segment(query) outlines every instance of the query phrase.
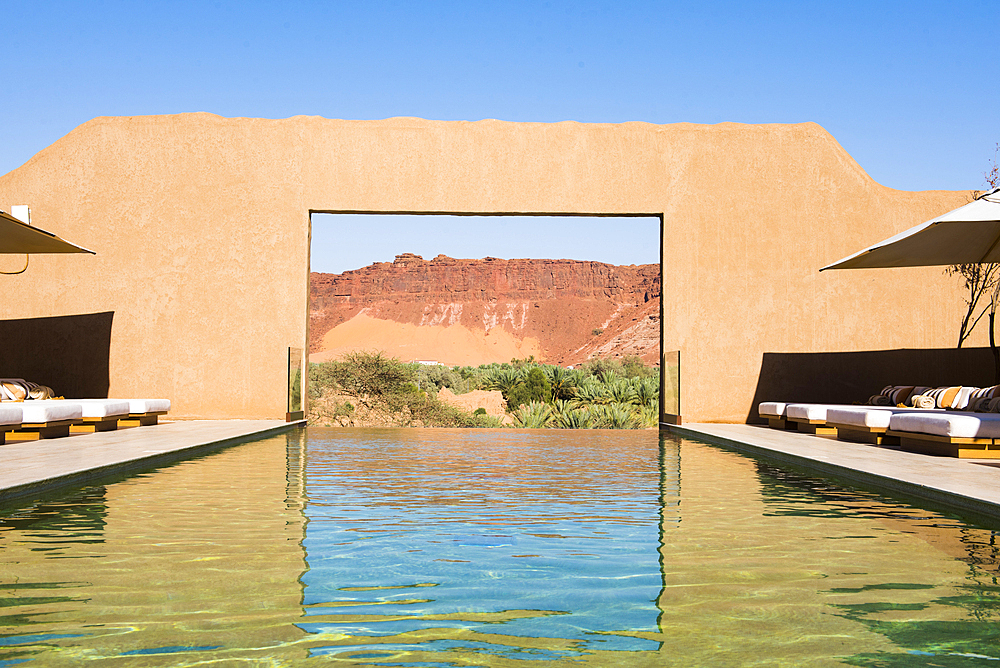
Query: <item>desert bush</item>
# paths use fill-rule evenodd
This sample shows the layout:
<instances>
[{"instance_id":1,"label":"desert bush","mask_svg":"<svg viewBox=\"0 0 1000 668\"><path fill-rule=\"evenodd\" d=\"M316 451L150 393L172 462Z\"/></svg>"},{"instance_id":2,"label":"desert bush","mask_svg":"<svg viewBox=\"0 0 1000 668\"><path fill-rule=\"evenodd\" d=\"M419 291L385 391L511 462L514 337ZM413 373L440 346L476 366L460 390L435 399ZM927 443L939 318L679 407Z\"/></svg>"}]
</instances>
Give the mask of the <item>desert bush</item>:
<instances>
[{"instance_id":1,"label":"desert bush","mask_svg":"<svg viewBox=\"0 0 1000 668\"><path fill-rule=\"evenodd\" d=\"M396 359L387 357L381 352L360 351L347 354L340 360L314 365L315 373L311 373L311 380L316 383L320 391L328 387L338 387L347 393L359 398L382 398L404 391L404 386L415 381L415 374L410 365L403 364Z\"/></svg>"},{"instance_id":2,"label":"desert bush","mask_svg":"<svg viewBox=\"0 0 1000 668\"><path fill-rule=\"evenodd\" d=\"M421 388L426 390L433 388L434 392L446 387L456 394L461 394L469 391L468 382L457 370L441 365L432 366L426 365L415 365L415 383Z\"/></svg>"}]
</instances>

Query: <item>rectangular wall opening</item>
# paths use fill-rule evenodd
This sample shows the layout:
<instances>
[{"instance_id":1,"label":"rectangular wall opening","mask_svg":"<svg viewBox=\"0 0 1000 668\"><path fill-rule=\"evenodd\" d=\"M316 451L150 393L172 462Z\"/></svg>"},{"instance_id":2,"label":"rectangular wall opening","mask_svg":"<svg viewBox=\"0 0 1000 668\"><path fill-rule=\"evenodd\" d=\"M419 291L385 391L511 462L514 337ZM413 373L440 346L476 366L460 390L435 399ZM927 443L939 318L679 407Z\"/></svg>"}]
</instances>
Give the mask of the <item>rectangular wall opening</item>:
<instances>
[{"instance_id":1,"label":"rectangular wall opening","mask_svg":"<svg viewBox=\"0 0 1000 668\"><path fill-rule=\"evenodd\" d=\"M311 211L309 363L322 363L359 349L379 350L402 361L449 367L479 365L529 359L574 369L596 360L634 363L637 359L662 374L663 355L660 326L662 316L660 267L662 223L660 215L493 215L342 212ZM679 397L675 383L667 408L676 408Z\"/></svg>"}]
</instances>

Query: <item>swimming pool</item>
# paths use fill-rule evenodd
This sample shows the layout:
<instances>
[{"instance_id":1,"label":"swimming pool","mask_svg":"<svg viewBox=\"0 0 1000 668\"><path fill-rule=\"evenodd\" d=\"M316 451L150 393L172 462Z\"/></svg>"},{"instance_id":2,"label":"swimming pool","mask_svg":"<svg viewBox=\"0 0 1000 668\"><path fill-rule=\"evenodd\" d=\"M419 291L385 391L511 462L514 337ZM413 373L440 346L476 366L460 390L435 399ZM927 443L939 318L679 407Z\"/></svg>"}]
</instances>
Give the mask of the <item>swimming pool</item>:
<instances>
[{"instance_id":1,"label":"swimming pool","mask_svg":"<svg viewBox=\"0 0 1000 668\"><path fill-rule=\"evenodd\" d=\"M87 487L0 514L0 665L72 666L86 660L109 666L192 665L286 666L323 664L420 666L523 665L538 661L602 665L824 666L999 665L998 549L994 532L942 514L792 472L713 446L635 431L332 430L308 428L103 485Z\"/></svg>"}]
</instances>

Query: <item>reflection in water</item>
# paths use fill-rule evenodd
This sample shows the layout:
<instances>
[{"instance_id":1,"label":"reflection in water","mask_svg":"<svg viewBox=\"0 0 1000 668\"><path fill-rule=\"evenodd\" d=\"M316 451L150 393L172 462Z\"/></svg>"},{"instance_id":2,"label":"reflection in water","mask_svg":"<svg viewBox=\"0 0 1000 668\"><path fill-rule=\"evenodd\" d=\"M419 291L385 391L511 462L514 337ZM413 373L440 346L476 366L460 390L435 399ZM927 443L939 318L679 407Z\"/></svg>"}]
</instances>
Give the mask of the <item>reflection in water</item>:
<instances>
[{"instance_id":1,"label":"reflection in water","mask_svg":"<svg viewBox=\"0 0 1000 668\"><path fill-rule=\"evenodd\" d=\"M242 446L100 487L90 487L26 507L0 511L0 665L68 666L87 661L113 666L364 664L426 666L517 665L536 660L577 665L998 665L998 550L995 533L949 517L785 471L725 450L641 432L601 432L313 429Z\"/></svg>"},{"instance_id":2,"label":"reflection in water","mask_svg":"<svg viewBox=\"0 0 1000 668\"><path fill-rule=\"evenodd\" d=\"M656 600L661 586L659 561L660 499L656 435L588 434L588 438L552 438L546 433L519 432L359 431L328 430L311 436L307 472L309 497L306 549L310 570L304 577L308 621L301 628L345 636L321 651L349 656L377 651L387 656L405 652L489 655L511 659L577 657L595 652L655 651L660 643L631 635L635 631L656 632Z\"/></svg>"}]
</instances>

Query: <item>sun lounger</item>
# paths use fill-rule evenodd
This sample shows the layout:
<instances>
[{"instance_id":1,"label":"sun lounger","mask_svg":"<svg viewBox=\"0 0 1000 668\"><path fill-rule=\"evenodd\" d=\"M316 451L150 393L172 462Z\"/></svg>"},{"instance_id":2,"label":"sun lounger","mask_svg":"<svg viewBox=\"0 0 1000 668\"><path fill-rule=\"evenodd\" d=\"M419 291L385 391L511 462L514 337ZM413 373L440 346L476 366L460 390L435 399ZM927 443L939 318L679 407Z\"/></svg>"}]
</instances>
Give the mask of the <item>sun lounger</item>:
<instances>
[{"instance_id":1,"label":"sun lounger","mask_svg":"<svg viewBox=\"0 0 1000 668\"><path fill-rule=\"evenodd\" d=\"M119 420L129 416L130 406L128 400L100 399L82 399L78 400L68 400L74 403L79 403L82 408L82 417L80 423L71 425L70 431L76 433L86 433L112 431L117 429Z\"/></svg>"},{"instance_id":2,"label":"sun lounger","mask_svg":"<svg viewBox=\"0 0 1000 668\"><path fill-rule=\"evenodd\" d=\"M61 437L69 435L71 425L81 420L83 415L83 406L77 402L58 400L29 400L16 404L22 409L22 421L20 426L6 437L11 440L34 440Z\"/></svg>"},{"instance_id":3,"label":"sun lounger","mask_svg":"<svg viewBox=\"0 0 1000 668\"><path fill-rule=\"evenodd\" d=\"M932 413L901 412L892 416L887 434L898 437L903 450L928 454L952 456L962 458L1000 458L1000 417L989 414L955 413L936 412Z\"/></svg>"},{"instance_id":4,"label":"sun lounger","mask_svg":"<svg viewBox=\"0 0 1000 668\"><path fill-rule=\"evenodd\" d=\"M762 418L767 419L769 427L775 429L795 429L795 424L787 421L785 412L787 404L784 402L764 402L759 404L758 409L758 415Z\"/></svg>"},{"instance_id":5,"label":"sun lounger","mask_svg":"<svg viewBox=\"0 0 1000 668\"><path fill-rule=\"evenodd\" d=\"M878 445L889 444L898 445L898 439L887 435L891 418L894 414L920 412L929 412L944 413L939 409L925 410L910 408L861 407L840 407L827 410L827 425L836 428L838 440L866 443Z\"/></svg>"},{"instance_id":6,"label":"sun lounger","mask_svg":"<svg viewBox=\"0 0 1000 668\"><path fill-rule=\"evenodd\" d=\"M788 420L796 424L796 428L799 432L825 436L836 436L836 429L827 425L827 414L830 409L847 407L842 405L791 403L786 405L786 415Z\"/></svg>"},{"instance_id":7,"label":"sun lounger","mask_svg":"<svg viewBox=\"0 0 1000 668\"><path fill-rule=\"evenodd\" d=\"M0 405L0 444L5 443L5 433L11 431L21 425L23 413L19 404L7 404L5 405Z\"/></svg>"},{"instance_id":8,"label":"sun lounger","mask_svg":"<svg viewBox=\"0 0 1000 668\"><path fill-rule=\"evenodd\" d=\"M129 399L129 414L127 418L123 418L119 423L123 426L144 426L157 424L159 416L169 412L171 405L169 399Z\"/></svg>"}]
</instances>

